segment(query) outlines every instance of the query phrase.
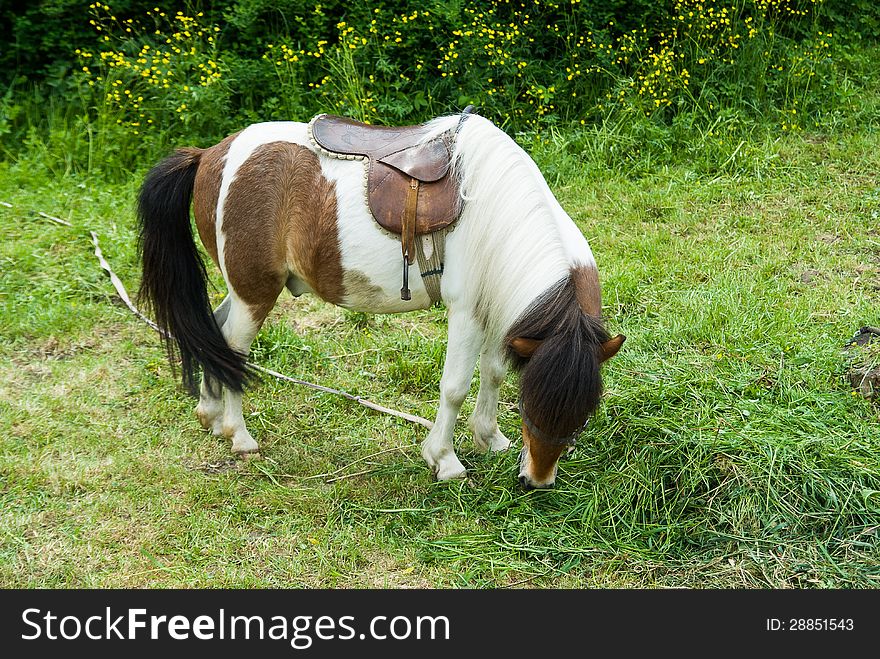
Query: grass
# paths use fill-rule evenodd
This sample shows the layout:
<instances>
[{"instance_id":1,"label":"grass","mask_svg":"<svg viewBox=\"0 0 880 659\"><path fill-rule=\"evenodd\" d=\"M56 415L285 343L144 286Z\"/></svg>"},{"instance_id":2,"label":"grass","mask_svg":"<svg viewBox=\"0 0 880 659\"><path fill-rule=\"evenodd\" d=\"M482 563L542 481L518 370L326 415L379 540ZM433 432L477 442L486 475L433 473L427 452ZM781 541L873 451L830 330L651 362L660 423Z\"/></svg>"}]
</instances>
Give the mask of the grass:
<instances>
[{"instance_id":1,"label":"grass","mask_svg":"<svg viewBox=\"0 0 880 659\"><path fill-rule=\"evenodd\" d=\"M273 380L264 380L245 400L246 417L265 459L246 463L232 460L227 442L203 432L155 337L118 302L92 253L88 230L98 231L103 251L131 292L138 286L132 206L139 176L119 185L12 159L0 165L0 226L0 541L0 587L560 587L875 588L880 580L880 416L877 406L855 394L845 378L851 355L842 348L861 325L877 325L880 282L880 137L875 120L835 134L758 135L715 164L671 158L633 168L605 148L602 135L553 133L527 143L559 199L589 239L598 258L609 329L629 336L623 351L606 366L606 399L572 457L562 462L555 490L527 493L516 485L516 451L490 457L476 453L464 423L474 401L469 397L456 433L457 449L470 474L464 482L434 483L417 450L424 429L332 396ZM254 361L289 375L358 393L378 403L433 418L445 347L445 314L436 310L393 316L353 314L312 299L284 297L253 347ZM511 376L503 387L500 424L509 437L517 437L516 384ZM70 229L40 217L38 210L69 220Z\"/></svg>"}]
</instances>

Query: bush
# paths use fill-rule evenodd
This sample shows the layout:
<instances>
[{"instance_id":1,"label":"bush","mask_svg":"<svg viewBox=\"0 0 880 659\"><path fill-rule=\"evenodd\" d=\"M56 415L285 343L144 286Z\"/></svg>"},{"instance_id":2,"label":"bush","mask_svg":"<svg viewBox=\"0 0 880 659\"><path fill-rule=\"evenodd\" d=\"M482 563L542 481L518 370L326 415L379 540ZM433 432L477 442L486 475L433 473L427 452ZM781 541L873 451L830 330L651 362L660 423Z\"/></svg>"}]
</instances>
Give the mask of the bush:
<instances>
[{"instance_id":1,"label":"bush","mask_svg":"<svg viewBox=\"0 0 880 659\"><path fill-rule=\"evenodd\" d=\"M37 17L50 20L40 50L52 48L57 58L43 68L41 89L50 83L66 93L92 150L117 149L130 166L143 156L182 141L208 143L251 121L278 119L303 120L327 110L374 123L413 123L472 104L512 132L541 130L553 125L609 126L629 123L640 116L676 134L687 125L703 139L726 141L757 121L787 131L822 125L855 92L851 70L860 66L857 43L876 38L879 10L865 0L862 13L847 12L841 0L666 0L662 2L567 2L512 0L347 3L336 0L245 0L216 3L210 13L194 4L175 12L141 2L95 3L62 30L55 18L72 13L76 3L54 0L14 17L15 35L32 34ZM7 98L0 116L0 136L20 137L27 128L17 102ZM64 51L59 42L74 35L80 47ZM19 64L33 69L40 57ZM50 76L48 71L69 70L72 74Z\"/></svg>"}]
</instances>

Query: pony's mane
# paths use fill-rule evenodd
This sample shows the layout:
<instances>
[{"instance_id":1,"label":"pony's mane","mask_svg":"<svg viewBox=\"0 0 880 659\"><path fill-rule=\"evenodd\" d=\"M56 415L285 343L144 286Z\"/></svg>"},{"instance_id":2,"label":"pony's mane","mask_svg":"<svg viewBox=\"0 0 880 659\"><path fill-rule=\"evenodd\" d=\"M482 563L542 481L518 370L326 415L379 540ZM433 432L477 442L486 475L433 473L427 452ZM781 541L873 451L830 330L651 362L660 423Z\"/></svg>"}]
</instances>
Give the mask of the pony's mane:
<instances>
[{"instance_id":1,"label":"pony's mane","mask_svg":"<svg viewBox=\"0 0 880 659\"><path fill-rule=\"evenodd\" d=\"M458 177L464 208L453 232L468 271L458 273L470 282L468 294L476 311L477 320L491 339L500 341L507 330L538 294L566 275L574 260L569 258L557 216L564 216L533 160L510 136L485 117L473 114L464 120L457 135L453 156L452 175ZM456 128L460 118L457 114L436 119L427 124L430 132Z\"/></svg>"},{"instance_id":2,"label":"pony's mane","mask_svg":"<svg viewBox=\"0 0 880 659\"><path fill-rule=\"evenodd\" d=\"M513 338L540 339L541 344L527 361L509 349L508 354L514 369L520 372L520 395L524 413L543 435L561 440L580 428L598 406L602 394L600 347L609 337L600 318L586 313L581 303L599 291L589 291L589 278L580 277L579 269L596 267L587 243L553 195L534 161L512 138L486 118L476 115L467 117L461 125L454 152L453 174L460 178L465 209L455 232L464 232L460 239L471 270L464 274L474 299L475 317L488 336L509 346ZM426 124L430 135L455 128L459 115L441 117Z\"/></svg>"},{"instance_id":3,"label":"pony's mane","mask_svg":"<svg viewBox=\"0 0 880 659\"><path fill-rule=\"evenodd\" d=\"M536 339L542 341L529 359L523 358L508 347L508 355L515 370L520 372L520 392L523 409L533 424L545 435L551 438L564 438L579 429L598 406L602 393L600 345L610 339L601 319L584 312L578 302L575 277L569 275L539 295L507 332L505 346L516 338Z\"/></svg>"}]
</instances>

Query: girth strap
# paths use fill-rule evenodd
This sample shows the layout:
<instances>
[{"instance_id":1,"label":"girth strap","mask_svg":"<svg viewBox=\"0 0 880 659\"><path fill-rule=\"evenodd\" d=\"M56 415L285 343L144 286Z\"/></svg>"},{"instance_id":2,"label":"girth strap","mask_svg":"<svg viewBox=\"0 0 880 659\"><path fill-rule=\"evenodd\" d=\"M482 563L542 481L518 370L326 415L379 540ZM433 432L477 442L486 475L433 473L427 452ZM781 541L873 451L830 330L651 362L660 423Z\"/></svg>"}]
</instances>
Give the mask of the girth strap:
<instances>
[{"instance_id":1,"label":"girth strap","mask_svg":"<svg viewBox=\"0 0 880 659\"><path fill-rule=\"evenodd\" d=\"M401 300L411 300L411 294L408 284L408 273L409 267L415 259L414 247L416 222L416 214L418 202L419 181L412 177L408 190L402 220L401 242L403 258L403 285L401 291Z\"/></svg>"},{"instance_id":2,"label":"girth strap","mask_svg":"<svg viewBox=\"0 0 880 659\"><path fill-rule=\"evenodd\" d=\"M416 239L416 254L420 273L426 289L433 305L438 304L441 298L441 278L444 270L446 229L439 230L422 236Z\"/></svg>"}]
</instances>

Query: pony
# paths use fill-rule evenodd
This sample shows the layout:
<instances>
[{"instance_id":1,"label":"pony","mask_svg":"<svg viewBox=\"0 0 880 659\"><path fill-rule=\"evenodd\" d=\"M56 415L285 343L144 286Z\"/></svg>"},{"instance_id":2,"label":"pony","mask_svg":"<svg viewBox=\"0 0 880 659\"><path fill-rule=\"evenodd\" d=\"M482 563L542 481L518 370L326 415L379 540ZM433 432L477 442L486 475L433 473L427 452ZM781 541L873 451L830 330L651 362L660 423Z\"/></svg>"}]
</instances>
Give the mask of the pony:
<instances>
[{"instance_id":1,"label":"pony","mask_svg":"<svg viewBox=\"0 0 880 659\"><path fill-rule=\"evenodd\" d=\"M195 412L203 427L230 440L232 453L245 458L260 448L245 426L242 410L242 392L256 378L246 361L253 340L285 287L294 297L309 292L332 304L367 313L397 313L430 307L432 301L421 277L410 278L411 299L400 296L400 239L376 224L366 200L363 161L333 158L312 142L307 123L287 121L255 123L207 148L181 148L154 166L141 184L137 205L142 276L139 296L162 329L172 366L178 361L184 385L200 398ZM446 237L440 294L447 311L448 333L436 420L421 445L421 454L438 481L462 478L467 474L453 447L453 430L479 360L479 390L469 425L477 449L502 452L512 444L497 426L499 388L510 368L519 374L519 408L522 420L519 482L527 488L549 488L555 483L559 458L576 439L599 404L602 393L601 365L621 349L625 336L611 337L604 327L598 269L587 240L557 201L534 161L510 136L483 116L449 114L421 124L425 141L456 129L449 171L460 187L461 211ZM229 293L214 311L207 293L207 272L191 227L190 208L202 245L224 278Z\"/></svg>"}]
</instances>

